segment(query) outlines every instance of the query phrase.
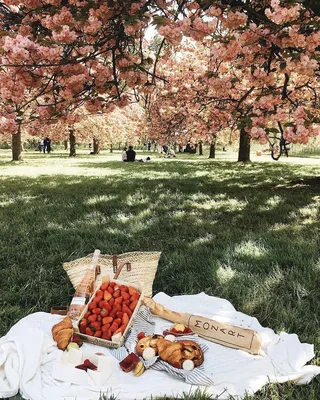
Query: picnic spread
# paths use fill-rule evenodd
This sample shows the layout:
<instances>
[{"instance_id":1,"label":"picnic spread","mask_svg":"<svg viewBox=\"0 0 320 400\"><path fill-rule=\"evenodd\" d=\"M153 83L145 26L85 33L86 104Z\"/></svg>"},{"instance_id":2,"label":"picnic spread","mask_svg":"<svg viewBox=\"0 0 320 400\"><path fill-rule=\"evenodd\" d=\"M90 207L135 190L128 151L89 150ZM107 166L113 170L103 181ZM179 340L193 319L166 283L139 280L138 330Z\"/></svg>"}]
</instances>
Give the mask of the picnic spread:
<instances>
[{"instance_id":1,"label":"picnic spread","mask_svg":"<svg viewBox=\"0 0 320 400\"><path fill-rule=\"evenodd\" d=\"M232 396L239 400L257 391L268 383L280 383L290 381L300 384L309 383L320 371L320 366L308 364L314 356L313 345L300 342L297 335L283 332L278 335L271 329L262 327L257 319L237 311L229 301L201 293L194 295L169 296L162 292L153 297L145 295L145 288L137 272L134 279L124 281L118 278L122 270L135 270L138 264L136 252L131 259L129 252L124 259L105 257L106 262L112 261L112 274L107 274L101 267L100 253L97 249L90 257L91 261L82 271L82 278L74 284L76 290L66 315L62 315L40 312L28 315L13 326L5 336L0 339L0 398L12 397L19 392L23 398L34 400L85 399L99 399L102 394L126 400L165 396L180 396L202 390L218 399L227 399ZM148 295L153 290L149 281L147 289ZM145 262L148 256L143 255L138 260ZM154 280L155 270L150 270L152 275Z\"/></svg>"}]
</instances>

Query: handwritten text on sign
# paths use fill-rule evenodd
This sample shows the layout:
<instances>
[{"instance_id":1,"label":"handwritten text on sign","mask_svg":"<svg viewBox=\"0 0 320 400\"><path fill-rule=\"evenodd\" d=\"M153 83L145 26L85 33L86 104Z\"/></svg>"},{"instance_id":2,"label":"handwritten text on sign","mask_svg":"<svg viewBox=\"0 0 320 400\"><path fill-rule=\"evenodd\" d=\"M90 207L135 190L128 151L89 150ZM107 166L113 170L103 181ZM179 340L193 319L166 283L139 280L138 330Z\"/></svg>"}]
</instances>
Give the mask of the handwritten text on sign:
<instances>
[{"instance_id":1,"label":"handwritten text on sign","mask_svg":"<svg viewBox=\"0 0 320 400\"><path fill-rule=\"evenodd\" d=\"M214 341L220 342L225 345L231 345L250 350L251 348L254 337L254 333L250 330L222 323L199 316L191 315L188 321L188 325L194 332L198 332L202 337L206 337L209 339L214 339Z\"/></svg>"}]
</instances>

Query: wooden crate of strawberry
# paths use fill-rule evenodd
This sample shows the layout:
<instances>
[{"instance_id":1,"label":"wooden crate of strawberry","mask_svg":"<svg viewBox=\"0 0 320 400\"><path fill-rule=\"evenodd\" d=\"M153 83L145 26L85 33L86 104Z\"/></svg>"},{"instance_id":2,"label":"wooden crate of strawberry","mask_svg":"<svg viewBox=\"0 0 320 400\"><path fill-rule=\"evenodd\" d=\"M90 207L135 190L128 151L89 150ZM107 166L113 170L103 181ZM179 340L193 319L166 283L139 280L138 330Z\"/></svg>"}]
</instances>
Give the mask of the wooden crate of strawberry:
<instances>
[{"instance_id":1,"label":"wooden crate of strawberry","mask_svg":"<svg viewBox=\"0 0 320 400\"><path fill-rule=\"evenodd\" d=\"M102 346L116 348L122 346L140 306L143 296L143 290L140 284L130 284L117 280L111 280L108 276L102 278L102 284L98 286L82 313L78 324L79 334L83 341Z\"/></svg>"}]
</instances>

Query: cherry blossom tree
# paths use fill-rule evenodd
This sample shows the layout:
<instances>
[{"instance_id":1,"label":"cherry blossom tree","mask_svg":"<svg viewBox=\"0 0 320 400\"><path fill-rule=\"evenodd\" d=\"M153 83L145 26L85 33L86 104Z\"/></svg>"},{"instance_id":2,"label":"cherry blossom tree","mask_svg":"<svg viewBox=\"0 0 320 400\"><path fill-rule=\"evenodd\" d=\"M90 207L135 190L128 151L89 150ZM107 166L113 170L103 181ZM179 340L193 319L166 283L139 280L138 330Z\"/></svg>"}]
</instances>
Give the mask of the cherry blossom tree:
<instances>
[{"instance_id":1,"label":"cherry blossom tree","mask_svg":"<svg viewBox=\"0 0 320 400\"><path fill-rule=\"evenodd\" d=\"M197 88L196 100L206 112L202 114L212 115L229 125L226 113L232 117L234 127L239 129L240 135L239 161L249 161L250 138L256 139L263 143L271 143L272 155L279 142L280 146L287 142L298 143L306 143L309 138L319 134L318 92L319 88L319 60L320 38L318 30L319 18L315 13L317 9L314 3L303 4L293 1L281 2L274 0L261 2L250 1L204 2L200 8L194 7L194 16L185 18L182 22L172 22L158 30L165 38L175 44L179 28L184 35L207 43L210 48L210 59L212 64L200 80L204 83L202 88Z\"/></svg>"},{"instance_id":2,"label":"cherry blossom tree","mask_svg":"<svg viewBox=\"0 0 320 400\"><path fill-rule=\"evenodd\" d=\"M280 134L280 140L301 141L310 136L317 134L317 123L319 66L319 6L315 0L271 0L224 0L134 1L130 0L85 2L76 0L4 0L0 2L1 32L0 44L3 50L0 65L1 100L0 121L2 131L16 134L12 147L18 148L20 125L36 119L65 117L79 107L85 106L90 112L105 111L114 104L122 107L128 104L138 91L157 83L157 66L162 45L154 60L146 57L143 37L146 27L152 22L169 45L178 46L184 36L200 42L207 38L211 38L217 59L225 66L231 63L235 69L246 71L249 87L240 99L232 98L227 105L236 106L235 115L243 141L249 143L249 135L261 140L266 135L269 140L272 134ZM250 103L268 104L269 97L282 101L273 108L252 107ZM296 120L284 122L284 114L290 117L295 111ZM221 102L216 101L216 108L222 113ZM14 159L20 157L18 149L13 155ZM239 155L239 159L246 159L248 154ZM249 86L258 81L260 87ZM227 78L227 73L222 72L223 78ZM306 97L306 106L301 104ZM280 121L275 120L281 115Z\"/></svg>"},{"instance_id":3,"label":"cherry blossom tree","mask_svg":"<svg viewBox=\"0 0 320 400\"><path fill-rule=\"evenodd\" d=\"M1 94L0 127L1 131L13 134L13 159L21 159L20 146L20 137L21 125L35 119L46 119L64 117L78 107L85 105L90 112L102 111L107 113L114 104L123 107L129 104L129 90L145 83L148 76L148 70L151 60L143 56L142 41L143 32L150 18L147 13L148 2L125 1L117 2L96 1L89 4L79 1L41 0L8 0L0 2L1 34L0 44L3 50L1 58L0 71Z\"/></svg>"},{"instance_id":4,"label":"cherry blossom tree","mask_svg":"<svg viewBox=\"0 0 320 400\"><path fill-rule=\"evenodd\" d=\"M48 125L45 121L36 120L28 126L28 133L39 140L45 135L49 137L55 142L69 140L69 154L71 157L76 156L76 143L83 143L93 142L93 153L98 154L102 147L108 147L112 150L113 144L124 145L128 143L135 145L139 143L144 136L146 123L145 118L145 113L138 103L134 103L123 108L113 106L108 113L90 114L84 109L77 109L76 112L69 115L64 119L60 118L54 123L52 119Z\"/></svg>"},{"instance_id":5,"label":"cherry blossom tree","mask_svg":"<svg viewBox=\"0 0 320 400\"><path fill-rule=\"evenodd\" d=\"M143 136L145 124L145 114L143 109L137 103L121 108L115 107L112 112L105 114L88 115L73 126L78 142L88 142L88 140L93 140L93 153L97 155L102 147L109 147L111 152L115 143L123 146L129 143L136 146L141 140L141 136Z\"/></svg>"},{"instance_id":6,"label":"cherry blossom tree","mask_svg":"<svg viewBox=\"0 0 320 400\"><path fill-rule=\"evenodd\" d=\"M229 98L228 87L228 82L221 80L219 86L208 87L213 83L207 79L213 77L213 62L209 47L191 40L187 40L178 48L176 53L171 52L161 60L159 72L165 76L165 82L162 87L154 91L150 109L151 126L150 127L151 137L163 142L167 141L184 145L188 142L199 145L200 152L202 143L210 144L210 158L215 156L215 145L218 137L225 137L226 131L232 124L230 109L226 107L225 97ZM213 88L220 101L216 103L212 96ZM215 63L217 69L220 63Z\"/></svg>"},{"instance_id":7,"label":"cherry blossom tree","mask_svg":"<svg viewBox=\"0 0 320 400\"><path fill-rule=\"evenodd\" d=\"M317 93L319 89L319 65L320 45L319 22L319 7L313 2L282 1L273 0L261 2L251 1L205 2L206 16L212 19L207 22L200 18L190 19L183 29L184 34L196 38L200 34L212 37L211 52L215 62L211 74L207 73L208 100L219 108L227 106L240 131L240 142L239 161L249 160L249 137L258 139L263 143L269 142L273 149L278 139L280 145L286 142L306 143L308 138L319 134L319 106ZM212 24L215 24L215 34L212 33ZM218 7L206 7L213 4ZM225 90L215 90L220 87Z\"/></svg>"}]
</instances>

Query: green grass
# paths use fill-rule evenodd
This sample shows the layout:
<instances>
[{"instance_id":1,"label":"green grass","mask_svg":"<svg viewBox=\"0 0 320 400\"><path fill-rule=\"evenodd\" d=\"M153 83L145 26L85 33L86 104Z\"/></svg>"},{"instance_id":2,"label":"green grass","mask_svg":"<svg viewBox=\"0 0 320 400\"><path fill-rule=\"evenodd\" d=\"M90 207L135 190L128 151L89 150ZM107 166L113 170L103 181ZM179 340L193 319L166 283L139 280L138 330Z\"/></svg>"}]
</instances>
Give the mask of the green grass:
<instances>
[{"instance_id":1,"label":"green grass","mask_svg":"<svg viewBox=\"0 0 320 400\"><path fill-rule=\"evenodd\" d=\"M228 299L239 310L258 318L261 324L280 332L297 333L301 341L315 344L316 358L311 362L320 365L319 305L320 295L320 186L299 184L298 180L320 176L320 166L270 162L265 157L262 162L245 165L226 159L209 160L198 156L183 156L173 160L155 160L150 163L125 164L118 161L120 154L93 156L82 154L73 160L58 152L48 156L31 152L26 154L23 163L10 163L10 153L1 150L0 165L1 186L0 199L0 335L4 335L12 325L27 314L38 311L49 311L52 305L69 303L74 291L62 267L62 263L87 255L97 248L108 254L138 250L147 251L163 251L154 285L154 292L163 291L170 295L201 292ZM300 387L289 384L268 386L249 399L260 400L315 400L320 398L320 378L315 378L310 385ZM185 399L207 400L208 396L200 394L193 397L186 395Z\"/></svg>"}]
</instances>

